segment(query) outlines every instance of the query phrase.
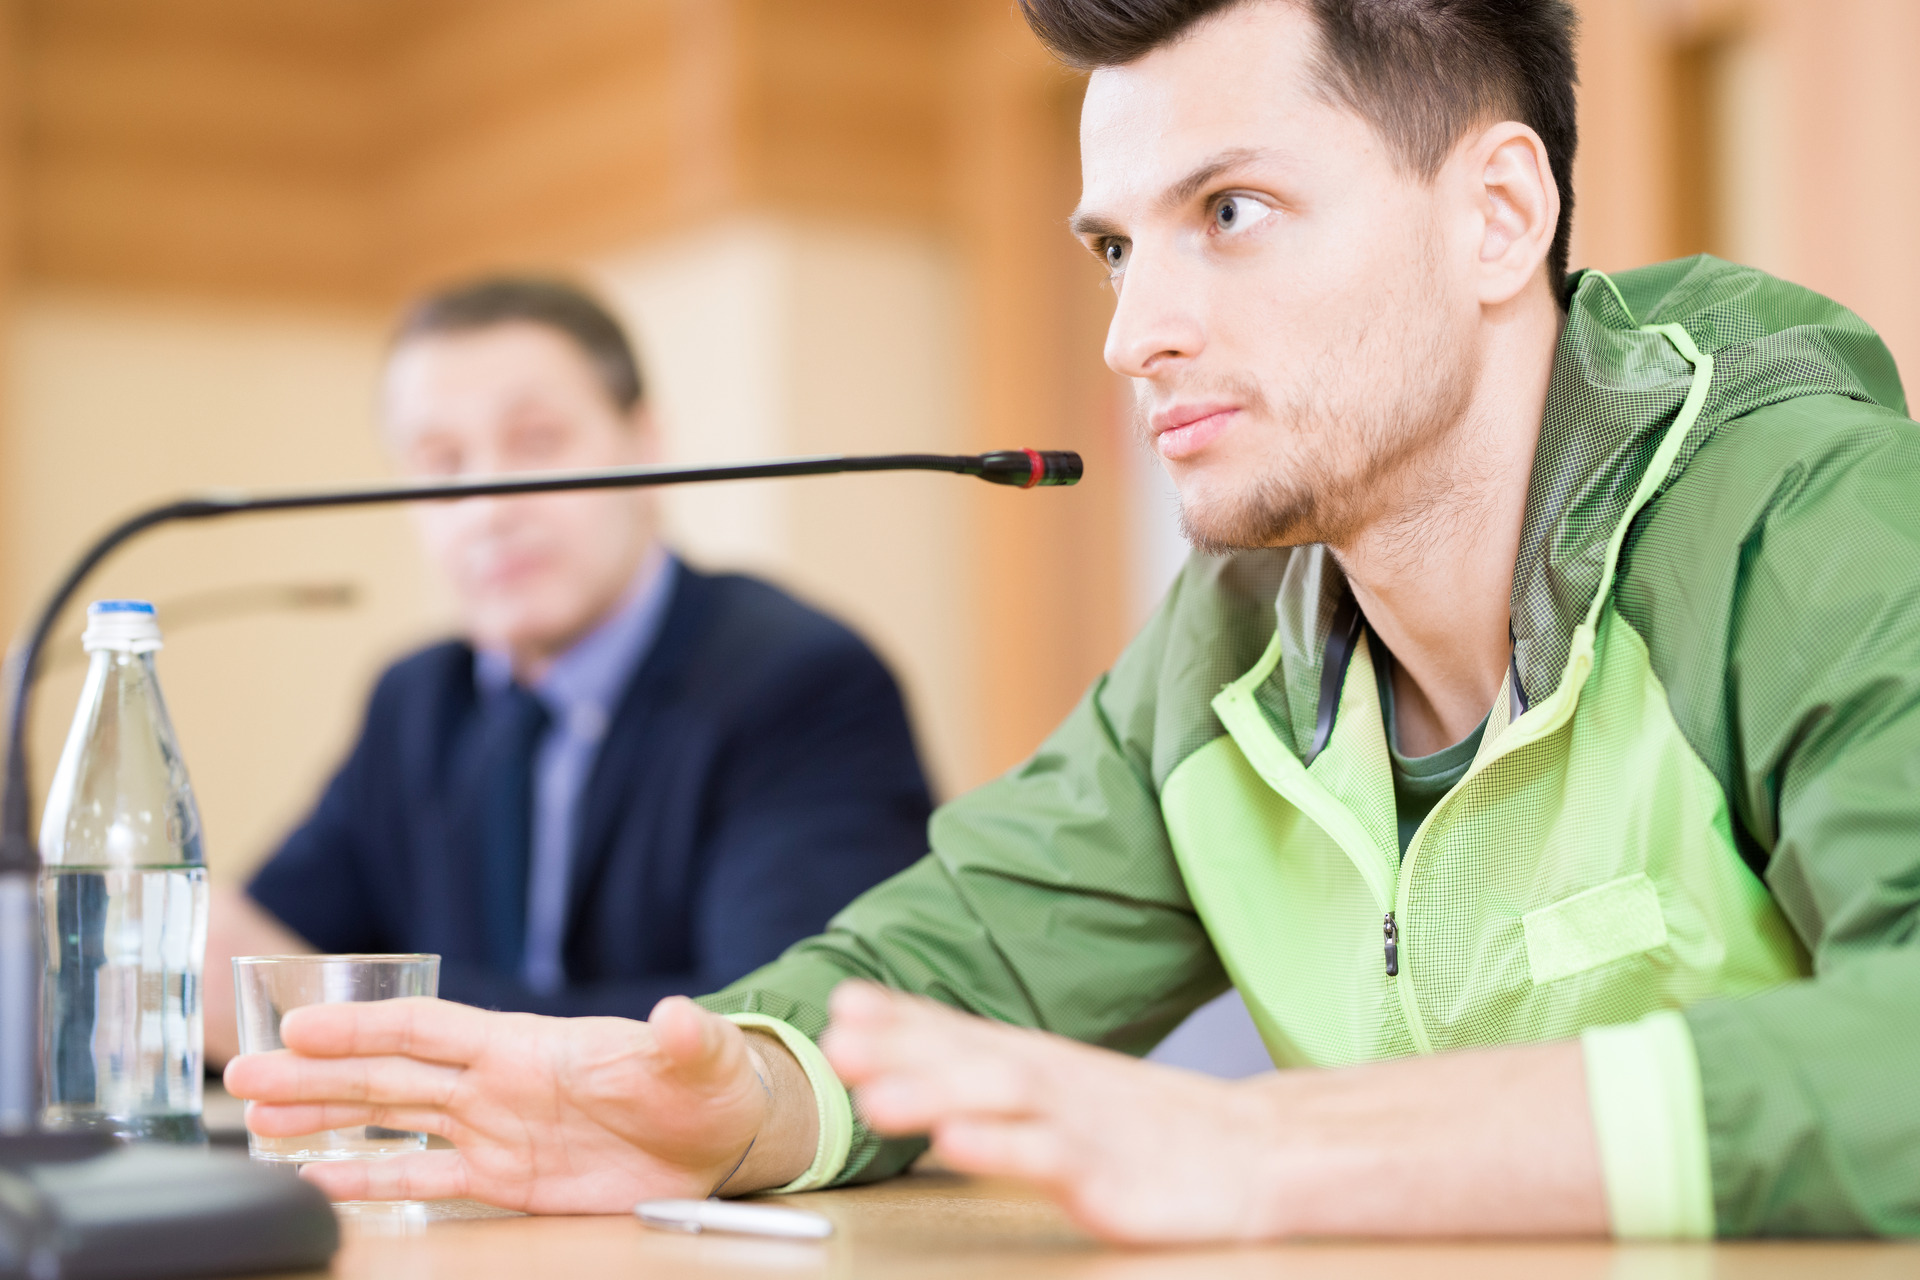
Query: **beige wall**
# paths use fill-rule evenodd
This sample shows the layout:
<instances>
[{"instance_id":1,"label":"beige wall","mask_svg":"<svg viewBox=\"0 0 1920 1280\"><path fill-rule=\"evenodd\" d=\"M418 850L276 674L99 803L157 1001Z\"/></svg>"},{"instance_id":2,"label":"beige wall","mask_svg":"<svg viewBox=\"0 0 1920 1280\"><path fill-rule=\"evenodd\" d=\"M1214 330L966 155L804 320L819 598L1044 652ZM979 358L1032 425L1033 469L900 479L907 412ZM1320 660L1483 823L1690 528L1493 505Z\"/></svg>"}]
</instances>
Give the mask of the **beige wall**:
<instances>
[{"instance_id":1,"label":"beige wall","mask_svg":"<svg viewBox=\"0 0 1920 1280\"><path fill-rule=\"evenodd\" d=\"M15 317L7 414L17 443L0 527L24 588L5 604L17 617L85 539L134 506L195 488L297 486L382 474L372 414L385 322L381 316L118 298L44 289L25 298ZM582 264L627 316L642 344L670 462L833 451L952 451L959 428L954 262L937 240L900 233L866 234L762 217ZM157 599L170 642L160 668L206 819L215 871L239 875L270 847L305 807L353 733L371 676L399 650L451 625L452 612L415 553L406 516L395 511L263 518L157 534L108 564L85 597L131 594ZM762 572L861 628L902 678L935 783L945 794L972 784L973 710L963 683L968 637L957 531L962 478L912 475L687 487L666 497L668 536L699 565ZM78 618L69 619L41 699L33 745L43 787L78 692ZM351 608L299 608L265 588L342 585L358 589Z\"/></svg>"},{"instance_id":2,"label":"beige wall","mask_svg":"<svg viewBox=\"0 0 1920 1280\"><path fill-rule=\"evenodd\" d=\"M957 268L950 250L933 236L864 231L757 217L600 259L592 269L640 337L670 460L684 462L837 452L953 452L961 448L958 389L964 377L956 342ZM685 487L666 495L667 523L673 541L699 564L746 568L777 579L861 629L892 665L905 687L937 787L946 794L976 783L973 709L966 684L953 676L968 669L966 600L961 590L960 502L969 481L949 475L898 475Z\"/></svg>"},{"instance_id":3,"label":"beige wall","mask_svg":"<svg viewBox=\"0 0 1920 1280\"><path fill-rule=\"evenodd\" d=\"M374 320L234 306L165 304L39 290L21 299L12 326L5 411L14 439L11 462L0 485L1 530L13 567L9 613L19 618L82 543L137 504L204 487L300 486L377 475L382 465L372 431L371 392L383 333ZM168 642L159 667L203 811L216 875L248 867L307 805L356 726L370 678L390 653L432 631L444 611L418 564L405 514L290 515L157 532L111 561L86 590L83 600L125 594L157 600ZM61 629L38 703L33 745L37 784L44 788L79 691L79 617L72 614ZM350 608L292 609L282 597L287 586L351 584L358 601Z\"/></svg>"},{"instance_id":4,"label":"beige wall","mask_svg":"<svg viewBox=\"0 0 1920 1280\"><path fill-rule=\"evenodd\" d=\"M1118 648L1124 629L1125 547L1114 424L1096 352L1104 298L1060 224L1074 200L1073 78L1051 63L1001 0L420 0L0 0L23 14L17 121L22 134L20 219L11 240L31 285L178 304L196 298L385 314L411 289L481 268L600 265L647 297L690 298L673 312L711 338L653 355L656 369L733 369L744 347L758 351L748 375L703 387L692 423L744 454L758 443L944 439L966 451L1024 444L1086 451L1091 481L1078 492L963 494L932 479L829 482L790 503L780 490L686 499L711 515L685 531L705 555L735 554L784 575L870 629L909 683L943 789L958 789L1022 757ZM937 563L958 597L930 612L919 605ZM874 538L841 493L873 493L868 516L896 527ZM891 401L885 418L839 413L845 398ZM738 231L749 223L792 230L755 239ZM671 324L648 335L657 345L679 342ZM0 573L20 557L0 546Z\"/></svg>"}]
</instances>

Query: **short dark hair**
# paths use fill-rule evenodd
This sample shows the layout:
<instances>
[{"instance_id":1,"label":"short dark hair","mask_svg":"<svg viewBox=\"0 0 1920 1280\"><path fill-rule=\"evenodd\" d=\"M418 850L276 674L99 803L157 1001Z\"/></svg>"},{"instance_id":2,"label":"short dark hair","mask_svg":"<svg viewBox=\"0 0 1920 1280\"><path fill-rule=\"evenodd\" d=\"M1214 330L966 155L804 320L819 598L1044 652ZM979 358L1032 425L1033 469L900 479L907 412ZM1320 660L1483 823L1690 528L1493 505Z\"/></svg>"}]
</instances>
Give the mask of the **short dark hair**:
<instances>
[{"instance_id":1,"label":"short dark hair","mask_svg":"<svg viewBox=\"0 0 1920 1280\"><path fill-rule=\"evenodd\" d=\"M1572 164L1577 145L1574 39L1577 17L1567 0L1290 0L1316 21L1323 46L1317 68L1322 88L1370 122L1409 171L1430 179L1468 129L1495 116L1524 122L1541 137L1559 190L1561 210L1547 264L1556 296L1566 274L1573 207ZM1083 71L1125 65L1182 36L1201 20L1251 0L1018 0L1023 14L1035 34L1064 62Z\"/></svg>"},{"instance_id":2,"label":"short dark hair","mask_svg":"<svg viewBox=\"0 0 1920 1280\"><path fill-rule=\"evenodd\" d=\"M585 288L561 278L533 276L489 276L445 287L419 298L407 308L395 332L393 346L428 336L463 333L509 323L531 323L551 328L573 342L586 357L609 399L625 413L644 399L644 386L638 362L626 333L611 311Z\"/></svg>"}]
</instances>

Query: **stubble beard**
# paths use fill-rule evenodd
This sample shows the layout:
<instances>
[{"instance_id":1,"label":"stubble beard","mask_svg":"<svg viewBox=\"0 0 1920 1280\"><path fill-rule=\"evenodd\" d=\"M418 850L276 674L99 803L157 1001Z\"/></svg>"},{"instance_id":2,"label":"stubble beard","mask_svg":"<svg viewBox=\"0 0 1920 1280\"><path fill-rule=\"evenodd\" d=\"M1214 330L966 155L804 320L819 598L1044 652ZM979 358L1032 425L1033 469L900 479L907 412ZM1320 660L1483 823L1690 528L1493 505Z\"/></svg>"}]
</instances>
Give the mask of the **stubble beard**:
<instances>
[{"instance_id":1,"label":"stubble beard","mask_svg":"<svg viewBox=\"0 0 1920 1280\"><path fill-rule=\"evenodd\" d=\"M1285 436L1285 455L1246 481L1194 501L1180 496L1180 531L1194 548L1209 555L1265 547L1350 543L1368 526L1387 522L1411 537L1422 520L1448 504L1450 439L1457 433L1471 396L1473 375L1464 337L1440 324L1420 325L1420 302L1412 301L1397 324L1368 324L1349 342L1328 345L1289 399L1276 406L1257 382L1244 376L1223 378L1184 390L1237 403L1252 421ZM1384 392L1373 397L1354 392L1371 385Z\"/></svg>"}]
</instances>

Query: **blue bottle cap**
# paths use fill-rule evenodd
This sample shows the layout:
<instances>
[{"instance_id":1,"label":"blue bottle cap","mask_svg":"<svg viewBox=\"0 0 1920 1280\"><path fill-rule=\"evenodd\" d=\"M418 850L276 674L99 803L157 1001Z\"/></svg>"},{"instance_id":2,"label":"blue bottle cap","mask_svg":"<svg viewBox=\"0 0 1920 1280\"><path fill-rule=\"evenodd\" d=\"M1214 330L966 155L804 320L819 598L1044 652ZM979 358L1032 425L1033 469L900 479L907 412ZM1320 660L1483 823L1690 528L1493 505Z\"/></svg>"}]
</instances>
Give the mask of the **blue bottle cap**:
<instances>
[{"instance_id":1,"label":"blue bottle cap","mask_svg":"<svg viewBox=\"0 0 1920 1280\"><path fill-rule=\"evenodd\" d=\"M148 653L161 649L162 643L154 607L150 602L134 600L96 601L88 607L88 624L82 636L83 648L90 653L102 649L136 653Z\"/></svg>"}]
</instances>

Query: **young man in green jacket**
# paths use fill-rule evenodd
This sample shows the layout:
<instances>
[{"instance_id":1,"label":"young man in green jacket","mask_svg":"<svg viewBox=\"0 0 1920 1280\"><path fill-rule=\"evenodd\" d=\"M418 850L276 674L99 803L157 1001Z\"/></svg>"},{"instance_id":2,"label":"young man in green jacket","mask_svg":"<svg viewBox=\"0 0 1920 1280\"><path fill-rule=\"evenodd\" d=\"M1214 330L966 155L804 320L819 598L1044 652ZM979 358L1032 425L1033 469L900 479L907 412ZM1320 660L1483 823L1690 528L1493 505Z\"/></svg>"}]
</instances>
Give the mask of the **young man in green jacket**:
<instances>
[{"instance_id":1,"label":"young man in green jacket","mask_svg":"<svg viewBox=\"0 0 1920 1280\"><path fill-rule=\"evenodd\" d=\"M1603 1233L1630 1236L1920 1231L1920 454L1892 359L1860 319L1803 289L1706 257L1609 277L1564 273L1574 140L1570 9L1558 0L1022 0L1041 38L1091 74L1082 127L1085 191L1074 231L1108 265L1118 297L1106 358L1137 384L1145 430L1178 484L1195 556L1146 630L1028 763L937 813L926 860L854 902L826 933L701 1004L665 1001L648 1024L493 1015L425 1001L304 1010L285 1024L289 1055L241 1060L228 1073L263 1133L367 1122L444 1134L459 1150L313 1171L338 1196L472 1196L538 1211L621 1211L645 1196L810 1187L887 1175L934 1138L951 1165L1036 1179L1100 1234L1142 1240L1368 1233ZM1132 1061L1229 981L1239 986L1281 1072L1233 1085Z\"/></svg>"}]
</instances>

